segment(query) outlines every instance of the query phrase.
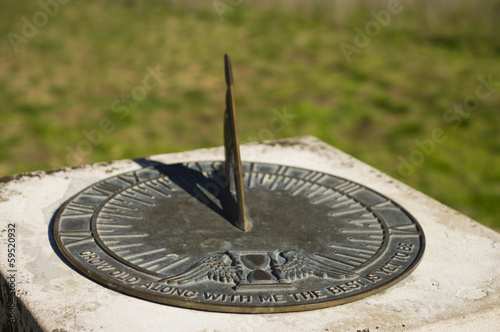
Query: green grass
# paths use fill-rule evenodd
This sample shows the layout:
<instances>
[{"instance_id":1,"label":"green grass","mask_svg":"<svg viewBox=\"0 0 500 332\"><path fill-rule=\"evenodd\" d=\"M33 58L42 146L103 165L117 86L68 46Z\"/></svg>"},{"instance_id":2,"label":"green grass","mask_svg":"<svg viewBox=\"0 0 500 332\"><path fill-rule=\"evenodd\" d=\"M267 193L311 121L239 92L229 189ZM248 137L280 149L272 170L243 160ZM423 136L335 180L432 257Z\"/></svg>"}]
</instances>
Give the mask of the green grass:
<instances>
[{"instance_id":1,"label":"green grass","mask_svg":"<svg viewBox=\"0 0 500 332\"><path fill-rule=\"evenodd\" d=\"M36 2L10 0L0 4L0 101L0 175L22 172L221 145L222 117L224 102L223 54L228 53L232 56L240 136L242 141L306 135L313 135L345 151L490 227L500 230L500 157L500 83L474 112L447 121L443 117L456 103L461 104L476 92L480 76L500 82L500 3L496 1L456 2L447 8L429 1L414 3L401 0L402 12L391 17L391 23L370 40L369 44L347 62L339 45L343 42L353 44L356 27L362 29L373 19L370 10L381 11L388 5L382 1L374 1L369 5L324 1L272 3L244 1L220 18L211 2L117 1L70 2L60 6L59 12L15 53L7 37L9 31L21 35L24 16L30 20L41 9ZM407 177L399 173L399 156L408 159L417 146L415 142L429 139L436 128L443 130L448 137ZM126 114L112 109L112 105L141 86L148 67L157 67L169 74ZM275 109L285 109L295 116L281 131L266 131ZM99 144L91 144L82 131L100 130L100 123L106 117L115 129L99 137ZM87 148L86 153L71 153L79 148Z\"/></svg>"}]
</instances>

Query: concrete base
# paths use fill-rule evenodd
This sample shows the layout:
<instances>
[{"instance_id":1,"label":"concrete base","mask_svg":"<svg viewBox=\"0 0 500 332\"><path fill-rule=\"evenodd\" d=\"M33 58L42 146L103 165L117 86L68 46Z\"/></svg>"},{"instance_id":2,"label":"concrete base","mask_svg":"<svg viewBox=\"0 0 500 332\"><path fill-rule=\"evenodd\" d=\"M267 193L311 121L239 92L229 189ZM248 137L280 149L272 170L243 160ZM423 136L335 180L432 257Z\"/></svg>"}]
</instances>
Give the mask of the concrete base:
<instances>
[{"instance_id":1,"label":"concrete base","mask_svg":"<svg viewBox=\"0 0 500 332\"><path fill-rule=\"evenodd\" d=\"M426 251L420 265L408 278L387 290L356 302L330 308L298 313L245 315L204 312L161 305L118 293L99 285L76 272L55 253L49 226L55 212L65 200L96 181L141 167L135 161L127 160L48 172L38 172L0 179L0 244L1 304L0 325L2 331L206 331L380 331L423 330L428 331L459 330L496 331L500 325L500 235L455 211L342 152L312 137L303 137L241 146L242 160L283 164L325 172L358 182L383 194L406 208L422 225L426 238ZM223 159L223 148L214 148L182 153L154 156L149 159L166 163ZM8 264L7 252L9 240L9 224L15 224L16 261L13 270ZM15 304L8 293L12 281L15 285ZM10 322L9 310L14 313L15 324Z\"/></svg>"}]
</instances>

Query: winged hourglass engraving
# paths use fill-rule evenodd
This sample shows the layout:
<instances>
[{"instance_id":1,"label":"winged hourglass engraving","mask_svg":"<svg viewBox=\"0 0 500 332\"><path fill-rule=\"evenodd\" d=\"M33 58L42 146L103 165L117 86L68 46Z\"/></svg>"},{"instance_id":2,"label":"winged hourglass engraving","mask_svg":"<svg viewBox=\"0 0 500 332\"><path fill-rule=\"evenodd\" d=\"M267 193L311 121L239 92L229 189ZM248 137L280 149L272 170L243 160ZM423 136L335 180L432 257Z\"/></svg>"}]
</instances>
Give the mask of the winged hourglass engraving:
<instances>
[{"instance_id":1,"label":"winged hourglass engraving","mask_svg":"<svg viewBox=\"0 0 500 332\"><path fill-rule=\"evenodd\" d=\"M229 251L222 253L216 253L202 259L181 273L171 277L164 278L158 281L173 284L180 284L210 280L222 283L233 283L237 285L250 283L255 284L269 284L290 282L312 276L335 279L344 279L356 277L356 273L330 266L295 250L281 251Z\"/></svg>"}]
</instances>

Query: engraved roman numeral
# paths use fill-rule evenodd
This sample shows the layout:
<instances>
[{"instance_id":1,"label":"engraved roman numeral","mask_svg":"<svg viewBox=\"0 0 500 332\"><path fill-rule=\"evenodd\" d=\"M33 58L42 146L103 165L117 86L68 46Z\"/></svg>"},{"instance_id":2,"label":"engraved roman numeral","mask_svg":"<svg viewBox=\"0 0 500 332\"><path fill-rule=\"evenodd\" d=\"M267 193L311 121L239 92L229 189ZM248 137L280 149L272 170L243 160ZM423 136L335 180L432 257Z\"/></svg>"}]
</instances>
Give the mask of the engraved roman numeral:
<instances>
[{"instance_id":1,"label":"engraved roman numeral","mask_svg":"<svg viewBox=\"0 0 500 332\"><path fill-rule=\"evenodd\" d=\"M161 190L160 190L158 186L156 186L154 182L145 182L144 185L145 186L150 190L162 196L167 197L171 197L171 194L165 192Z\"/></svg>"},{"instance_id":2,"label":"engraved roman numeral","mask_svg":"<svg viewBox=\"0 0 500 332\"><path fill-rule=\"evenodd\" d=\"M86 242L93 241L93 237L91 232L89 231L60 231L59 234L61 241L66 247Z\"/></svg>"},{"instance_id":3,"label":"engraved roman numeral","mask_svg":"<svg viewBox=\"0 0 500 332\"><path fill-rule=\"evenodd\" d=\"M72 201L66 207L64 212L61 216L71 216L86 217L90 217L92 216L95 209L95 207L88 205L83 204ZM72 212L70 213L65 213L67 212Z\"/></svg>"},{"instance_id":4,"label":"engraved roman numeral","mask_svg":"<svg viewBox=\"0 0 500 332\"><path fill-rule=\"evenodd\" d=\"M358 207L362 206L357 202L350 198L344 195L345 196L340 197L336 202L330 205L330 207L335 208L340 208L345 206L352 207L357 205L357 207ZM340 199L341 197L342 199L342 200Z\"/></svg>"},{"instance_id":5,"label":"engraved roman numeral","mask_svg":"<svg viewBox=\"0 0 500 332\"><path fill-rule=\"evenodd\" d=\"M203 171L203 169L201 165L197 162L190 162L186 164L186 168L187 167L191 169L199 171Z\"/></svg>"},{"instance_id":6,"label":"engraved roman numeral","mask_svg":"<svg viewBox=\"0 0 500 332\"><path fill-rule=\"evenodd\" d=\"M320 173L313 171L308 174L308 175L304 177L304 181L305 180L312 182L316 182L320 180L325 174Z\"/></svg>"},{"instance_id":7,"label":"engraved roman numeral","mask_svg":"<svg viewBox=\"0 0 500 332\"><path fill-rule=\"evenodd\" d=\"M361 188L360 185L347 181L344 182L334 187L334 189L345 194L351 193Z\"/></svg>"},{"instance_id":8,"label":"engraved roman numeral","mask_svg":"<svg viewBox=\"0 0 500 332\"><path fill-rule=\"evenodd\" d=\"M290 185L297 181L297 179L286 177L280 175L276 177L276 179L270 188L270 190L284 190L289 189Z\"/></svg>"},{"instance_id":9,"label":"engraved roman numeral","mask_svg":"<svg viewBox=\"0 0 500 332\"><path fill-rule=\"evenodd\" d=\"M121 194L122 196L127 198L128 199L136 202L142 204L150 206L155 206L155 204L150 202L148 202L137 197L139 195L135 192L132 192L128 191L126 192L122 192Z\"/></svg>"},{"instance_id":10,"label":"engraved roman numeral","mask_svg":"<svg viewBox=\"0 0 500 332\"><path fill-rule=\"evenodd\" d=\"M411 224L409 225L402 225L389 227L389 234L393 236L419 236L420 232L416 229L415 225Z\"/></svg>"},{"instance_id":11,"label":"engraved roman numeral","mask_svg":"<svg viewBox=\"0 0 500 332\"><path fill-rule=\"evenodd\" d=\"M332 192L331 189L324 187L320 185L315 185L318 187L305 195L309 197L314 197L315 195L315 201L320 198L322 198L328 195Z\"/></svg>"},{"instance_id":12,"label":"engraved roman numeral","mask_svg":"<svg viewBox=\"0 0 500 332\"><path fill-rule=\"evenodd\" d=\"M266 188L270 190L273 187L280 176L275 174L264 174L264 175L261 180L261 185Z\"/></svg>"},{"instance_id":13,"label":"engraved roman numeral","mask_svg":"<svg viewBox=\"0 0 500 332\"><path fill-rule=\"evenodd\" d=\"M105 182L101 182L93 186L92 189L106 196L109 196L122 189L122 188L113 184Z\"/></svg>"},{"instance_id":14,"label":"engraved roman numeral","mask_svg":"<svg viewBox=\"0 0 500 332\"><path fill-rule=\"evenodd\" d=\"M152 195L147 192L148 189L147 188L143 188L139 186L134 186L129 189L129 191L131 191L136 195L142 195L142 196L147 198L148 199L155 199L155 196Z\"/></svg>"},{"instance_id":15,"label":"engraved roman numeral","mask_svg":"<svg viewBox=\"0 0 500 332\"><path fill-rule=\"evenodd\" d=\"M325 192L325 196L320 197L312 200L311 202L314 204L318 204L325 203L329 200L334 199L336 199L342 195L337 192L333 191L330 189L329 189Z\"/></svg>"},{"instance_id":16,"label":"engraved roman numeral","mask_svg":"<svg viewBox=\"0 0 500 332\"><path fill-rule=\"evenodd\" d=\"M134 212L139 210L138 209L134 207L125 206L123 205L117 204L112 201L111 201L106 204L108 209L114 211L118 211L122 210ZM108 207L111 206L113 207Z\"/></svg>"},{"instance_id":17,"label":"engraved roman numeral","mask_svg":"<svg viewBox=\"0 0 500 332\"><path fill-rule=\"evenodd\" d=\"M164 178L159 178L155 180L158 184L166 188L171 191L175 191L174 184L173 186L172 182Z\"/></svg>"},{"instance_id":18,"label":"engraved roman numeral","mask_svg":"<svg viewBox=\"0 0 500 332\"><path fill-rule=\"evenodd\" d=\"M243 183L247 182L246 183L246 187L250 188L255 187L257 181L256 180L256 176L258 176L258 174L254 172L254 163L251 163L250 166L249 170L245 171L242 173Z\"/></svg>"},{"instance_id":19,"label":"engraved roman numeral","mask_svg":"<svg viewBox=\"0 0 500 332\"><path fill-rule=\"evenodd\" d=\"M283 188L284 190L288 190L290 192L294 191L296 189L304 183L302 180L294 178L289 178L289 180Z\"/></svg>"},{"instance_id":20,"label":"engraved roman numeral","mask_svg":"<svg viewBox=\"0 0 500 332\"><path fill-rule=\"evenodd\" d=\"M304 182L302 185L295 189L290 193L291 195L295 196L301 193L302 193L307 196L311 193L315 191L318 189L318 185L314 183L308 182Z\"/></svg>"},{"instance_id":21,"label":"engraved roman numeral","mask_svg":"<svg viewBox=\"0 0 500 332\"><path fill-rule=\"evenodd\" d=\"M134 172L131 174L124 174L117 177L117 179L121 180L121 181L125 182L129 185L133 185L137 183L139 181L136 173Z\"/></svg>"}]
</instances>

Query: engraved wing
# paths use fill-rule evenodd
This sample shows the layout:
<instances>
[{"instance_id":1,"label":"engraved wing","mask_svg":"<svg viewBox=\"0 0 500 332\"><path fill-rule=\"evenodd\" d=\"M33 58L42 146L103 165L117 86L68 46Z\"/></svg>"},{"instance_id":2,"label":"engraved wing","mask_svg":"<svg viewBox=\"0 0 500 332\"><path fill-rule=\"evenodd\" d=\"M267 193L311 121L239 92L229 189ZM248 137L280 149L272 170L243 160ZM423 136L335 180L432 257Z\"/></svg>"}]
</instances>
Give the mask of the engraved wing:
<instances>
[{"instance_id":1,"label":"engraved wing","mask_svg":"<svg viewBox=\"0 0 500 332\"><path fill-rule=\"evenodd\" d=\"M159 282L176 283L181 284L193 281L202 281L206 276L210 280L217 281L223 283L238 283L242 278L242 268L239 266L232 265L232 260L227 254L214 254L199 261L195 264L185 271L175 276L159 280Z\"/></svg>"},{"instance_id":2,"label":"engraved wing","mask_svg":"<svg viewBox=\"0 0 500 332\"><path fill-rule=\"evenodd\" d=\"M281 254L286 260L283 264L279 266L280 273L282 278L290 280L301 279L313 275L324 278L328 277L336 279L342 279L357 276L357 273L351 272L334 267L308 257L296 251L290 250L291 251L286 251Z\"/></svg>"}]
</instances>

